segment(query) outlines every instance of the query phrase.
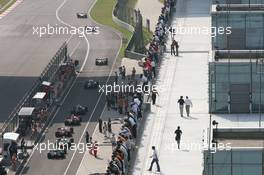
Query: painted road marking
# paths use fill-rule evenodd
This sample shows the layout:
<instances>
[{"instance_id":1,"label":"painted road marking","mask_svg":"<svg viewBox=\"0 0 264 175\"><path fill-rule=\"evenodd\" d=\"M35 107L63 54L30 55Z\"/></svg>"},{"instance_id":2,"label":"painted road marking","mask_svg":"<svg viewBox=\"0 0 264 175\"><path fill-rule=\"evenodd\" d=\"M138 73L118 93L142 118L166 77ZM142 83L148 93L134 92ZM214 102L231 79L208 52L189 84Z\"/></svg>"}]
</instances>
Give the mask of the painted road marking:
<instances>
[{"instance_id":1,"label":"painted road marking","mask_svg":"<svg viewBox=\"0 0 264 175\"><path fill-rule=\"evenodd\" d=\"M17 1L2 13L0 15L0 19L1 19L8 14L16 7L24 1L22 0L17 0Z\"/></svg>"}]
</instances>

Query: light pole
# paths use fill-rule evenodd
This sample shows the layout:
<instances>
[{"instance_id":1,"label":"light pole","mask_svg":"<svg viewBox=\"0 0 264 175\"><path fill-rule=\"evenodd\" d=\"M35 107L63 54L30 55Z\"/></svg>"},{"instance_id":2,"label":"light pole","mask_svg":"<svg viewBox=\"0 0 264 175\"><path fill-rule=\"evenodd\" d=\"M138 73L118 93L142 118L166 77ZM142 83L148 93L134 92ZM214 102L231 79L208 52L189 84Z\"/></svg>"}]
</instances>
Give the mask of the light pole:
<instances>
[{"instance_id":1,"label":"light pole","mask_svg":"<svg viewBox=\"0 0 264 175\"><path fill-rule=\"evenodd\" d=\"M263 75L262 68L262 64L264 63L264 59L263 58L259 59L259 62L257 59L257 65L261 66L260 67L260 71L258 72L257 70L257 74L261 75L258 77L260 78L259 81L260 81L259 84L259 93L260 91L259 98L259 128L261 128L262 114L261 108L262 104L262 96L261 98L262 92L262 73Z\"/></svg>"},{"instance_id":2,"label":"light pole","mask_svg":"<svg viewBox=\"0 0 264 175\"><path fill-rule=\"evenodd\" d=\"M212 76L213 76L215 72L214 71L210 71L209 76L210 96L209 94L210 101L209 116L209 134L208 138L209 136L208 142L209 146L208 144L209 148L207 149L209 149L208 154L210 155L212 163L211 166L212 164L212 175L214 174L213 158L213 154L211 152L211 147L212 139L211 141L212 127L212 113L213 97L213 84L212 80L213 80ZM208 167L208 173L209 171L209 165ZM209 155L208 158L209 160Z\"/></svg>"},{"instance_id":3,"label":"light pole","mask_svg":"<svg viewBox=\"0 0 264 175\"><path fill-rule=\"evenodd\" d=\"M211 127L212 123L212 113L213 97L213 89L212 91L213 87L213 83L212 80L213 80L212 76L214 75L214 71L210 71L209 80L210 78L209 82L210 80L209 84L210 82L210 107L209 112L210 110L209 117L209 151L211 151L211 135L212 125Z\"/></svg>"}]
</instances>

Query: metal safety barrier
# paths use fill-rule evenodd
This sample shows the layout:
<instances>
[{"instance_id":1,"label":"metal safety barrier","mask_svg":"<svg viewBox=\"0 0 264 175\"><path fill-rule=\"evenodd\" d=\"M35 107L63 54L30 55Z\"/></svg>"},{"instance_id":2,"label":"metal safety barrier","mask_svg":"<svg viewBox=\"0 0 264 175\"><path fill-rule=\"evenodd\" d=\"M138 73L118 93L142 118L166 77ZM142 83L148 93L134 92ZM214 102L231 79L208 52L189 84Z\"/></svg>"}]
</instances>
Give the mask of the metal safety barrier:
<instances>
[{"instance_id":1,"label":"metal safety barrier","mask_svg":"<svg viewBox=\"0 0 264 175\"><path fill-rule=\"evenodd\" d=\"M45 68L40 75L40 76L35 82L31 89L26 93L13 110L6 121L4 122L2 127L1 128L1 135L3 135L3 133L10 132L14 132L17 130L19 122L18 121L18 113L23 106L26 106L30 104L31 99L39 89L42 82L45 81L52 81L54 77L54 76L59 69L61 63L62 63L68 59L67 50L67 44L65 41L62 45L48 64Z\"/></svg>"}]
</instances>

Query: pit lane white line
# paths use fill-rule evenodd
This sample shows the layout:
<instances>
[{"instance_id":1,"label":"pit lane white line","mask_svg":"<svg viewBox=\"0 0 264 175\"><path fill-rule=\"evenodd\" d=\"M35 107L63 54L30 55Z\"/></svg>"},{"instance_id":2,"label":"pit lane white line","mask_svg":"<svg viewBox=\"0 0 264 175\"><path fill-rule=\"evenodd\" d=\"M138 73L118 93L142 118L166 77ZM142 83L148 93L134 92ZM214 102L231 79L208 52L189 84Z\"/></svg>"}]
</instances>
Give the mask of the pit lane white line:
<instances>
[{"instance_id":1,"label":"pit lane white line","mask_svg":"<svg viewBox=\"0 0 264 175\"><path fill-rule=\"evenodd\" d=\"M85 134L85 132L86 132L90 122L99 103L103 94L104 93L101 93L93 110L91 114L91 116L87 122L87 123L79 140L77 145L80 145L81 141ZM121 49L121 43L120 41L120 45L119 50L116 55L115 60L113 64L110 72L107 79L106 83L108 82L110 78L114 68L118 55ZM64 175L66 175L74 158L77 151L78 150L75 150L69 163L64 173ZM78 168L78 169L80 168L80 164ZM83 162L83 157L82 160ZM119 40L121 41L123 40Z\"/></svg>"},{"instance_id":2,"label":"pit lane white line","mask_svg":"<svg viewBox=\"0 0 264 175\"><path fill-rule=\"evenodd\" d=\"M30 152L30 156L20 172L19 175L23 174L25 167L27 167L28 164L32 157L34 153L37 148L37 146L34 146L34 147L31 153ZM63 104L68 96L75 83L75 81L78 79L76 78L73 83L70 87L70 88L62 100L61 104ZM49 123L46 129L45 130L48 130L50 127L54 119L57 115L60 109L60 106L56 111ZM40 140L42 140L45 135L45 131L44 131L42 135L41 136ZM14 172L14 175L17 173L15 172ZM50 112L52 113L55 111ZM73 51L72 54L74 53Z\"/></svg>"},{"instance_id":3,"label":"pit lane white line","mask_svg":"<svg viewBox=\"0 0 264 175\"><path fill-rule=\"evenodd\" d=\"M79 170L81 167L85 158L85 154L87 153L84 153L84 155L82 159L80 164L79 165L77 170L76 175L81 174L77 172L81 171ZM96 124L96 126L93 132L92 137L93 139L94 137L95 131L97 130L98 126L98 124ZM106 105L105 105L101 114L99 118L102 118L103 113L104 114L106 107Z\"/></svg>"},{"instance_id":4,"label":"pit lane white line","mask_svg":"<svg viewBox=\"0 0 264 175\"><path fill-rule=\"evenodd\" d=\"M68 0L64 0L60 6L56 9L56 16L57 20L63 24L72 27L70 26L72 25L68 24L62 20L61 19L58 14L59 11L63 6L66 2ZM87 45L87 49L85 59L80 70L80 73L84 67L84 66L86 63L89 55L90 47L89 42L85 34L84 37L86 41ZM32 157L34 153L37 148L35 145L32 151L30 156L27 161L24 165L22 169L19 174L20 175L23 173L25 168L28 164ZM74 85L77 78L76 78L65 96L64 97L62 101L62 105L64 103L70 92ZM47 129L49 128L52 123L54 119L57 115L60 109L61 108L58 108L53 117L49 123L47 127ZM66 42L67 43L72 39L73 35L71 35ZM44 137L45 133L45 131L42 135L40 141ZM77 75L77 76L78 77L80 74ZM77 48L78 47L74 48L77 49ZM13 173L16 174L16 172ZM72 53L74 53L73 51Z\"/></svg>"},{"instance_id":5,"label":"pit lane white line","mask_svg":"<svg viewBox=\"0 0 264 175\"><path fill-rule=\"evenodd\" d=\"M81 42L80 40L77 45L76 43L76 45L73 50L70 54L70 55L74 55L73 54L75 51L79 46Z\"/></svg>"},{"instance_id":6,"label":"pit lane white line","mask_svg":"<svg viewBox=\"0 0 264 175\"><path fill-rule=\"evenodd\" d=\"M19 5L19 4L23 2L23 0L17 0L17 1L3 12L0 14L0 19L1 19L11 12L12 10L13 12L13 9ZM5 6L0 9L0 12L3 8L4 9L13 2L11 1L9 1Z\"/></svg>"},{"instance_id":7,"label":"pit lane white line","mask_svg":"<svg viewBox=\"0 0 264 175\"><path fill-rule=\"evenodd\" d=\"M121 49L122 43L122 37L119 33L114 30L110 30L114 32L115 32L120 39L120 42L119 49L115 57L114 63L112 65L111 70L108 76L106 83L108 82L113 72L114 66L115 68L116 61ZM81 141L84 136L85 133L91 120L96 108L97 108L97 104L98 105L100 100L102 96L102 95L101 93L96 104L93 111L92 112L91 116L87 123L83 132L78 142L79 145ZM97 0L94 0L94 1L88 12L89 18L90 19L95 23L98 25L101 25L99 24L94 20L93 19L90 15L91 10L94 6L96 4ZM67 173L69 169L75 155L77 151L78 150L75 150L71 159L64 173L64 175L67 175ZM77 173L79 169L81 164L80 164L77 170ZM81 163L83 161L84 157L84 155L82 159ZM106 26L105 26L103 27L108 27ZM111 29L110 26L109 28Z\"/></svg>"}]
</instances>

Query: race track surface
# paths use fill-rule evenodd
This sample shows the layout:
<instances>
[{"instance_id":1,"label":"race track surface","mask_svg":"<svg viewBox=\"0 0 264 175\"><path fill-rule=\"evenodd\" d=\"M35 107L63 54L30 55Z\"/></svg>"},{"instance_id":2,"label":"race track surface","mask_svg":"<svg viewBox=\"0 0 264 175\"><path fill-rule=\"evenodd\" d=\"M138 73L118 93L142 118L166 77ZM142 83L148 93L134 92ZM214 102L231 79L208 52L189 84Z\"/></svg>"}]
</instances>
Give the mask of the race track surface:
<instances>
[{"instance_id":1,"label":"race track surface","mask_svg":"<svg viewBox=\"0 0 264 175\"><path fill-rule=\"evenodd\" d=\"M68 40L69 52L70 56L74 59L79 59L83 69L81 73L65 98L64 102L53 117L50 125L42 141L44 142L56 140L54 135L56 128L64 126L63 121L65 116L69 114L70 109L77 104L88 106L89 111L84 117L82 125L74 128L74 139L76 143L80 140L86 127L91 134L95 127L95 121L97 121L104 108L105 103L105 99L104 95L99 94L97 90L86 90L82 87L87 79L94 79L102 82L106 82L113 66L121 43L121 39L119 35L107 27L99 26L99 34L97 35L86 35L86 37L80 37L76 35L56 35L39 37L33 34L33 26L46 26L47 24L54 25L74 26L78 27L87 25L98 26L91 19L77 19L76 12L87 12L93 4L95 0L47 0L43 1L25 0L5 17L0 20L0 53L1 57L0 62L0 103L1 107L0 110L1 114L0 122L4 121L12 109L37 78L64 41ZM41 155L39 151L35 151L27 163L21 174L43 175L47 173L51 175L70 174L75 174L81 161L83 154L75 153L72 151L69 152L66 159L62 160L48 160L45 150ZM109 64L106 66L95 66L95 58L105 56L109 58Z\"/></svg>"}]
</instances>

